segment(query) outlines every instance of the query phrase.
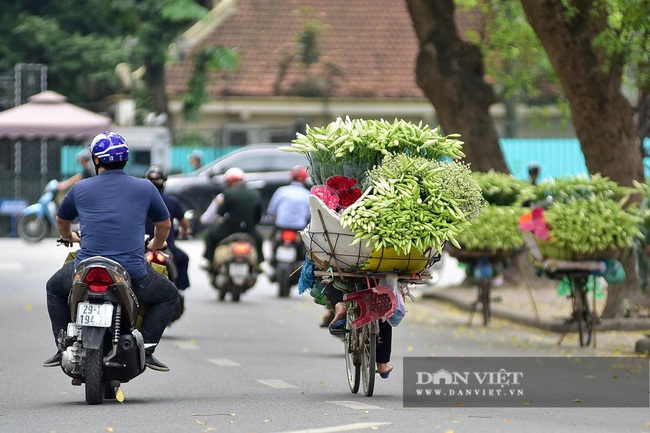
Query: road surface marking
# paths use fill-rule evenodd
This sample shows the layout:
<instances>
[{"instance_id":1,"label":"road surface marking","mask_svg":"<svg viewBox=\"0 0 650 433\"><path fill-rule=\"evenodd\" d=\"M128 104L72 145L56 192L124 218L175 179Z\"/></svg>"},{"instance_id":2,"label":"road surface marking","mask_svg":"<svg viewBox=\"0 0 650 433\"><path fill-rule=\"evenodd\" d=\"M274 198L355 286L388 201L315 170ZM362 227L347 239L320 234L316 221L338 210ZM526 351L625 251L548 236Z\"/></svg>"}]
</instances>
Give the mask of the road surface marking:
<instances>
[{"instance_id":1,"label":"road surface marking","mask_svg":"<svg viewBox=\"0 0 650 433\"><path fill-rule=\"evenodd\" d=\"M184 350L197 350L200 348L193 342L189 341L187 342L174 342L174 345L178 347L179 349Z\"/></svg>"},{"instance_id":2,"label":"road surface marking","mask_svg":"<svg viewBox=\"0 0 650 433\"><path fill-rule=\"evenodd\" d=\"M271 379L266 380L258 379L257 381L261 383L270 387L277 388L299 388L296 386L281 380Z\"/></svg>"},{"instance_id":3,"label":"road surface marking","mask_svg":"<svg viewBox=\"0 0 650 433\"><path fill-rule=\"evenodd\" d=\"M214 364L219 366L230 367L237 367L242 365L238 363L229 359L221 358L217 358L219 359L209 359L208 361Z\"/></svg>"},{"instance_id":4,"label":"road surface marking","mask_svg":"<svg viewBox=\"0 0 650 433\"><path fill-rule=\"evenodd\" d=\"M328 401L328 403L330 403L338 405L347 407L353 409L367 410L374 409L383 409L382 407L363 403L354 401Z\"/></svg>"},{"instance_id":5,"label":"road surface marking","mask_svg":"<svg viewBox=\"0 0 650 433\"><path fill-rule=\"evenodd\" d=\"M345 425L311 429L288 431L280 433L334 433L352 431L366 429L376 429L381 426L391 425L393 423L387 422L372 422L368 423L357 423Z\"/></svg>"}]
</instances>

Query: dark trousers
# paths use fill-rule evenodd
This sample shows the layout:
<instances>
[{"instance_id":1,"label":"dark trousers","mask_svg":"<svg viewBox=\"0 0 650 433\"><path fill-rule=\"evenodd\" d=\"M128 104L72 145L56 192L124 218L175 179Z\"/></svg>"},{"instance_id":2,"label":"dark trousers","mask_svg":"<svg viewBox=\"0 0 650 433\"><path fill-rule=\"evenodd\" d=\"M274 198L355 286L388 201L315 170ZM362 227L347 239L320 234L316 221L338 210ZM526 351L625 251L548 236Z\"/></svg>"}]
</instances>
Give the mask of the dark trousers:
<instances>
[{"instance_id":1,"label":"dark trousers","mask_svg":"<svg viewBox=\"0 0 650 433\"><path fill-rule=\"evenodd\" d=\"M140 301L148 303L148 309L143 321L141 332L146 344L157 344L174 313L179 294L173 283L154 270L151 265L148 265L147 275L138 281L133 281L133 290ZM55 341L60 330L66 328L68 323L71 322L70 311L68 304L68 296L71 289L75 263L71 262L66 264L51 277L46 284L47 305ZM146 349L146 353L150 354L154 352L155 345Z\"/></svg>"},{"instance_id":2,"label":"dark trousers","mask_svg":"<svg viewBox=\"0 0 650 433\"><path fill-rule=\"evenodd\" d=\"M379 320L379 337L376 352L376 362L381 363L386 363L390 362L390 358L392 345L392 326L386 321ZM344 302L343 299L344 293L334 287L333 283L329 283L324 287L324 292L329 302L334 306L339 302Z\"/></svg>"},{"instance_id":3,"label":"dark trousers","mask_svg":"<svg viewBox=\"0 0 650 433\"><path fill-rule=\"evenodd\" d=\"M211 265L213 261L216 247L221 241L232 234L241 232L251 235L255 241L258 258L258 263L264 261L263 247L262 249L264 239L256 229L244 231L233 231L222 225L209 227L205 230L203 236L205 247L204 257L206 258Z\"/></svg>"},{"instance_id":4,"label":"dark trousers","mask_svg":"<svg viewBox=\"0 0 650 433\"><path fill-rule=\"evenodd\" d=\"M178 273L176 285L179 290L183 290L187 289L190 285L188 273L189 259L188 255L184 251L177 247L175 244L171 245L167 245L173 256L175 265L176 265Z\"/></svg>"}]
</instances>

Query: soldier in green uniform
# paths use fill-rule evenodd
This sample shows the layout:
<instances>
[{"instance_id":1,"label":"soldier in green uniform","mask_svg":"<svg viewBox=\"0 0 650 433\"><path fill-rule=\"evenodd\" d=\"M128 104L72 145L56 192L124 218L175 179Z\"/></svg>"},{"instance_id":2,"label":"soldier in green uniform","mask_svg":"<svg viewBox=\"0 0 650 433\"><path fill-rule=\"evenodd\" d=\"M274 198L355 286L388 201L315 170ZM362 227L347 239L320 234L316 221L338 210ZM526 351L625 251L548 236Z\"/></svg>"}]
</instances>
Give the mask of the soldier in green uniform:
<instances>
[{"instance_id":1,"label":"soldier in green uniform","mask_svg":"<svg viewBox=\"0 0 650 433\"><path fill-rule=\"evenodd\" d=\"M256 241L259 264L264 260L262 248L263 238L256 228L262 217L262 210L261 199L258 191L247 188L244 182L244 173L241 169L234 167L225 171L223 179L226 185L226 190L215 198L200 219L204 225L213 224L204 233L205 252L204 257L208 260L207 269L213 272L212 265L216 246L225 238L235 233L249 233ZM222 217L219 224L214 224L218 217Z\"/></svg>"}]
</instances>

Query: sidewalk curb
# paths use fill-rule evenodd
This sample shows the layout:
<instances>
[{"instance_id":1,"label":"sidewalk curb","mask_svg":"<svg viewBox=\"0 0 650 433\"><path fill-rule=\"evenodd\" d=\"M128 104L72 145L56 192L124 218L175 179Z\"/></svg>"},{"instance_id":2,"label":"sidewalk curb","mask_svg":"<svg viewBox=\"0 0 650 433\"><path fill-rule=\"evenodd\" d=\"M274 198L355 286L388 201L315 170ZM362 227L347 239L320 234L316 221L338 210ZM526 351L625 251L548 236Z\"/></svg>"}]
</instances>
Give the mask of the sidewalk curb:
<instances>
[{"instance_id":1,"label":"sidewalk curb","mask_svg":"<svg viewBox=\"0 0 650 433\"><path fill-rule=\"evenodd\" d=\"M501 311L498 309L491 309L492 316L516 323L552 332L561 333L567 329L564 320L543 320L539 321L534 317L524 316L515 312ZM650 328L650 319L644 318L618 318L616 319L602 319L601 323L597 325L597 331L648 331ZM469 312L472 308L473 301L469 301L461 300L454 296L446 293L443 290L438 292L432 292L423 294L423 298L437 300L451 304L458 308ZM644 347L650 347L650 338L648 341L640 344Z\"/></svg>"}]
</instances>

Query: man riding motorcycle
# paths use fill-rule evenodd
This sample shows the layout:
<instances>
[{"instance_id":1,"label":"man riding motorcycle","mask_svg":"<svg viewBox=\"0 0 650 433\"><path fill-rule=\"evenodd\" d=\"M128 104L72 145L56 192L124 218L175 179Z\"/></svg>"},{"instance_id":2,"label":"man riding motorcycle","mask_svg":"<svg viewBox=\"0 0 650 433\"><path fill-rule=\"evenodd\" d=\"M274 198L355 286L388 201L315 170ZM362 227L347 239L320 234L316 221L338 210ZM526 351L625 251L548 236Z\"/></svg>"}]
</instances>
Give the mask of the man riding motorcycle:
<instances>
[{"instance_id":1,"label":"man riding motorcycle","mask_svg":"<svg viewBox=\"0 0 650 433\"><path fill-rule=\"evenodd\" d=\"M306 188L305 183L308 175L306 167L302 166L295 166L290 173L291 184L277 189L270 200L267 210L267 214L274 218L274 233L272 237L274 243L272 250L275 251L278 242L282 242L278 238L277 233L283 230L294 230L296 231L304 229L308 223L310 218L310 212L309 203L310 191ZM271 264L275 270L277 263L275 257L271 257Z\"/></svg>"},{"instance_id":2,"label":"man riding motorcycle","mask_svg":"<svg viewBox=\"0 0 650 433\"><path fill-rule=\"evenodd\" d=\"M63 244L69 247L75 242L82 242L74 261L67 263L50 278L46 285L48 310L55 342L60 330L64 329L71 320L68 299L75 268L80 261L95 256L101 256L114 260L124 267L131 277L134 292L138 299L150 305L143 321L141 332L145 345L145 366L158 371L169 371L168 367L153 357L154 350L174 312L179 293L171 281L155 271L145 258L143 245L146 219L150 217L155 227L154 236L148 246L148 250L155 251L165 247L171 224L167 208L159 192L149 181L129 176L123 169L129 158L129 148L124 138L118 134L106 131L96 136L89 146L97 176L79 181L72 186L61 203L56 217L57 227ZM44 363L45 368L61 365L62 352L58 352ZM71 230L71 223L77 216L81 221L81 237Z\"/></svg>"},{"instance_id":3,"label":"man riding motorcycle","mask_svg":"<svg viewBox=\"0 0 650 433\"><path fill-rule=\"evenodd\" d=\"M170 217L172 221L176 220L179 225L179 235L182 237L190 235L190 225L184 215L185 211L177 198L164 193L164 189L167 178L165 171L160 167L156 165L151 165L145 172L144 177L153 183L160 193L170 213ZM175 244L175 230L171 230L167 239L167 247L172 255L178 271L176 285L179 290L185 290L190 286L188 274L189 256ZM148 236L153 236L154 232L154 226L151 220L147 219L145 231Z\"/></svg>"},{"instance_id":4,"label":"man riding motorcycle","mask_svg":"<svg viewBox=\"0 0 650 433\"><path fill-rule=\"evenodd\" d=\"M207 260L206 269L214 274L213 263L215 248L225 238L236 233L248 233L255 239L258 258L258 264L264 261L262 246L263 238L256 228L261 219L262 213L261 199L258 191L247 188L244 181L245 173L241 169L234 167L229 169L224 173L223 180L226 186L225 191L217 196L200 218L201 223L205 225L212 224L204 233L205 252L204 256ZM218 225L214 225L217 219L217 215L223 217Z\"/></svg>"}]
</instances>

